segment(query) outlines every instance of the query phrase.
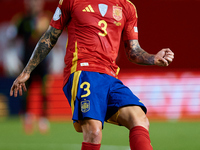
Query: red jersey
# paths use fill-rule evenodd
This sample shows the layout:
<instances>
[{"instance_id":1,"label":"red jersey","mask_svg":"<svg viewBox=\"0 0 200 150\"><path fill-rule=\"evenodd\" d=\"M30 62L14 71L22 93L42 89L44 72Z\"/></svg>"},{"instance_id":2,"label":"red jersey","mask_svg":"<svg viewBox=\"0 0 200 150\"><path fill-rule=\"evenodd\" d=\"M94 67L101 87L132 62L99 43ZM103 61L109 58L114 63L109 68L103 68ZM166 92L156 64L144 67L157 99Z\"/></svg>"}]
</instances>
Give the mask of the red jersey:
<instances>
[{"instance_id":1,"label":"red jersey","mask_svg":"<svg viewBox=\"0 0 200 150\"><path fill-rule=\"evenodd\" d=\"M59 4L51 21L50 25L55 28L62 30L66 28L68 33L68 38L66 50L65 61L66 66L64 70L64 84L66 83L70 74L78 70L98 72L107 74L116 77L119 71L119 67L117 66L115 61L117 57L121 38L122 36L124 40L138 39L137 24L137 15L135 7L129 0L60 0Z\"/></svg>"}]
</instances>

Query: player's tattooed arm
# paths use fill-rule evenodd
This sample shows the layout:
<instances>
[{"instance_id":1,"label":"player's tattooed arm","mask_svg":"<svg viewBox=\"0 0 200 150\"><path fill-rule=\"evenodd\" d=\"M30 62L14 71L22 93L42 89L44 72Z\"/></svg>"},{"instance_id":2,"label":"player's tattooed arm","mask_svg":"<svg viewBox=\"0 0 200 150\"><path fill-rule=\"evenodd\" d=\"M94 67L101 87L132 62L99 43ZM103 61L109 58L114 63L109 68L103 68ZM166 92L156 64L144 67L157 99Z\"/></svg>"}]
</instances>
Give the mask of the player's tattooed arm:
<instances>
[{"instance_id":1,"label":"player's tattooed arm","mask_svg":"<svg viewBox=\"0 0 200 150\"><path fill-rule=\"evenodd\" d=\"M147 65L154 65L154 61L155 55L150 54L146 52L146 51L141 48L138 42L138 40L128 40L124 42L125 46L125 49L127 57L130 61L136 63L136 64Z\"/></svg>"},{"instance_id":2,"label":"player's tattooed arm","mask_svg":"<svg viewBox=\"0 0 200 150\"><path fill-rule=\"evenodd\" d=\"M35 68L48 54L51 50L53 48L62 32L62 30L59 30L54 28L50 26L49 26L48 30L45 32L39 41L36 46L28 63L22 72L30 74Z\"/></svg>"}]
</instances>

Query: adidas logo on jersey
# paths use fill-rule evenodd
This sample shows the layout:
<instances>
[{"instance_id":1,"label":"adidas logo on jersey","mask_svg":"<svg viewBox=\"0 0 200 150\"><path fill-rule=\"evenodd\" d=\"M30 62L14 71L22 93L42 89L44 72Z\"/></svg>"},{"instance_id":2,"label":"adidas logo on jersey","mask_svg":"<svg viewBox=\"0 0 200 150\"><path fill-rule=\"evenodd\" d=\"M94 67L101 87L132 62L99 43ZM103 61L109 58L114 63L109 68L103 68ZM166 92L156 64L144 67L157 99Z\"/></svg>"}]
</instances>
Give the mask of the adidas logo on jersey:
<instances>
[{"instance_id":1,"label":"adidas logo on jersey","mask_svg":"<svg viewBox=\"0 0 200 150\"><path fill-rule=\"evenodd\" d=\"M94 12L94 11L91 5L86 6L88 7L84 7L86 8L81 11L85 12Z\"/></svg>"}]
</instances>

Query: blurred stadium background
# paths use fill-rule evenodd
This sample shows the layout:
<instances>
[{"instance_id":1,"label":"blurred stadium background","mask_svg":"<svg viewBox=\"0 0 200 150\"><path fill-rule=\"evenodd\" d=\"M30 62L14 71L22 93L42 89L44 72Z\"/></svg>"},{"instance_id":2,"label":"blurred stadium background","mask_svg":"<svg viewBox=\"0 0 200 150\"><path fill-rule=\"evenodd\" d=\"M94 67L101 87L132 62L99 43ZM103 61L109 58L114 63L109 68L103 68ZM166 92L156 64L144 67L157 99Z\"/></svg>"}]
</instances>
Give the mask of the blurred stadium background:
<instances>
[{"instance_id":1,"label":"blurred stadium background","mask_svg":"<svg viewBox=\"0 0 200 150\"><path fill-rule=\"evenodd\" d=\"M144 102L148 109L148 116L151 122L150 133L151 131L152 144L155 150L168 150L170 149L183 150L189 149L194 150L200 149L200 60L199 62L200 48L199 40L200 30L200 23L197 18L200 13L200 0L131 0L137 6L138 15L139 39L141 47L150 53L155 53L160 49L168 47L174 51L175 55L174 61L169 67L141 66L130 63L127 59L122 45L120 48L119 55L117 62L121 69L119 78ZM16 64L16 54L20 48L20 44L14 51L9 49L8 40L10 33L9 26L13 16L20 12L24 12L23 0L0 0L0 102L0 149L3 150L44 149L42 150L51 149L80 149L82 138L81 134L76 133L70 120L71 116L71 111L68 103L62 91L62 70L57 70L59 66L63 66L62 62L57 64L54 60L50 67L50 73L47 77L48 83L46 87L48 92L48 114L51 126L49 133L44 135L36 131L34 134L28 135L23 132L21 121L19 116L20 104L20 97L17 98L9 97L9 91L13 81L20 72L20 64ZM128 131L123 128L108 124L106 124L103 133L102 149L105 150L128 150ZM41 101L40 84L34 81L29 90L29 98L31 102L28 107L29 112L38 116L42 109L40 106ZM45 9L53 14L57 5L59 0L46 0ZM64 33L57 43L64 49L67 35ZM61 60L60 55L55 55L56 57L51 59L57 60Z\"/></svg>"}]
</instances>

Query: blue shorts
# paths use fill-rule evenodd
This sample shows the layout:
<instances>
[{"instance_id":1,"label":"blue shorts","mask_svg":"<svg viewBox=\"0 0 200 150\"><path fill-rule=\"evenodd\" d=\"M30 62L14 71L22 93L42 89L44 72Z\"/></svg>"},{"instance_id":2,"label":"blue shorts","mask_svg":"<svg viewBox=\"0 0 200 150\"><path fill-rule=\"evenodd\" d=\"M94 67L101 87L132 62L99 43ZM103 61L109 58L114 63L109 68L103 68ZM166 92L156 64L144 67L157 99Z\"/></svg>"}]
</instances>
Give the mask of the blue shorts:
<instances>
[{"instance_id":1,"label":"blue shorts","mask_svg":"<svg viewBox=\"0 0 200 150\"><path fill-rule=\"evenodd\" d=\"M101 121L103 127L104 121L115 123L117 124L116 120L109 120L113 115L117 113L120 107L135 105L140 106L146 114L146 108L143 103L139 99L139 98L134 95L129 88L124 85L121 81L109 75L96 72L78 71L72 74L71 74L67 83L64 87L63 90L71 106L72 112L72 119L76 122L85 118L90 118Z\"/></svg>"}]
</instances>

